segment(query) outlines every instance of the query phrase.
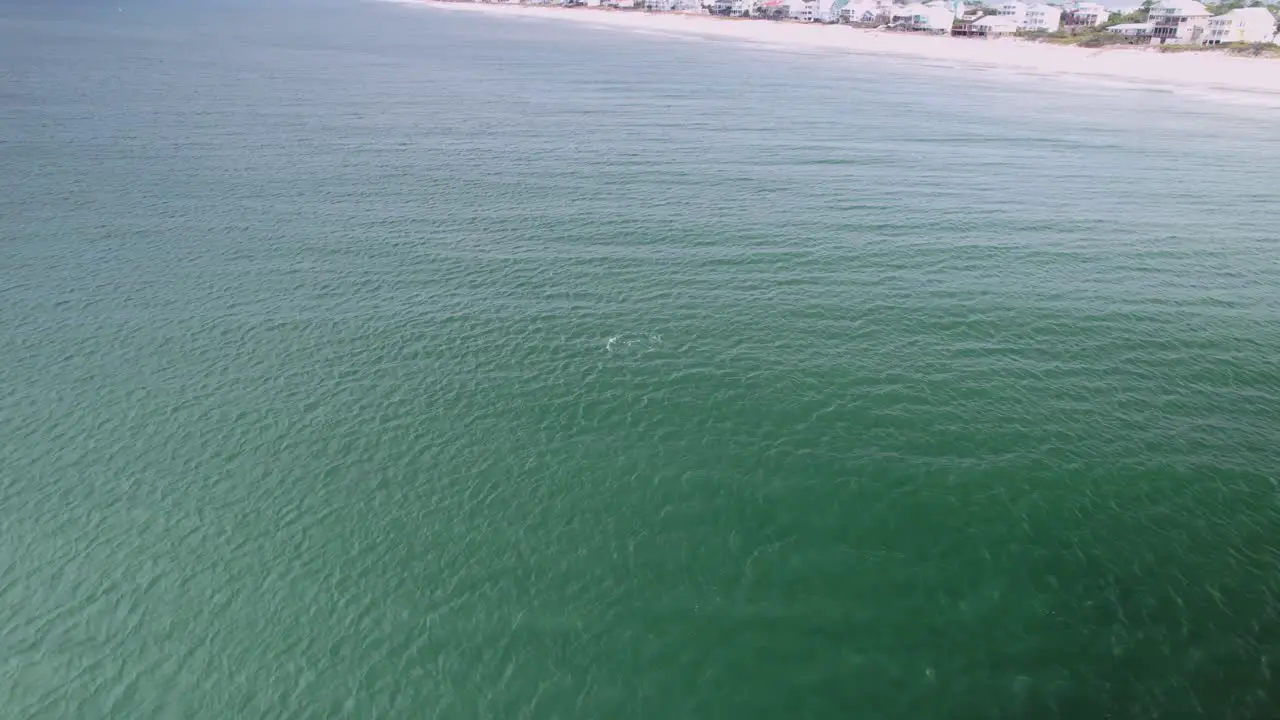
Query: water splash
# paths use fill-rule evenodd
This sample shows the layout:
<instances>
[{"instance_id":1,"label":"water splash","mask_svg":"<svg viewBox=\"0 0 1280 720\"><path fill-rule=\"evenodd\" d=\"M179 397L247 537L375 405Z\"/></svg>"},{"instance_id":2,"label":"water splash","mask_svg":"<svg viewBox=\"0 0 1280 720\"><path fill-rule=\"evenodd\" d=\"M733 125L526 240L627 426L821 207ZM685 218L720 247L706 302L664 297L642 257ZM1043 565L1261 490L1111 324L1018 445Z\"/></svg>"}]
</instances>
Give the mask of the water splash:
<instances>
[{"instance_id":1,"label":"water splash","mask_svg":"<svg viewBox=\"0 0 1280 720\"><path fill-rule=\"evenodd\" d=\"M618 355L631 355L645 353L656 349L662 345L663 339L661 334L653 333L623 333L616 335L610 336L605 343L605 348L608 353Z\"/></svg>"}]
</instances>

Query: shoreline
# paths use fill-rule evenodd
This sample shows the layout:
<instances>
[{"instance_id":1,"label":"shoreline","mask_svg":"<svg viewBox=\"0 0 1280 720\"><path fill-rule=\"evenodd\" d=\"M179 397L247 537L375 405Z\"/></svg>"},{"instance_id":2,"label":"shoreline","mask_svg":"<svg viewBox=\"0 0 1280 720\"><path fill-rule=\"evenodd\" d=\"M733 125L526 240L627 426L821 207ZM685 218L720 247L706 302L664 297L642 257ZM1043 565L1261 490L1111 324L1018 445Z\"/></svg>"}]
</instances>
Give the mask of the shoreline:
<instances>
[{"instance_id":1,"label":"shoreline","mask_svg":"<svg viewBox=\"0 0 1280 720\"><path fill-rule=\"evenodd\" d=\"M1227 54L1213 51L1166 53L1153 48L1125 46L1101 48L1086 48L1009 38L983 40L883 31L839 25L778 21L733 19L699 14L661 13L593 8L568 8L477 3L468 1L400 0L409 5L491 16L544 18L624 30L657 31L693 37L712 37L795 49L846 52L852 55L876 55L954 64L956 69L997 69L1070 78L1118 80L1153 89L1213 93L1243 93L1269 97L1280 104L1280 60Z\"/></svg>"}]
</instances>

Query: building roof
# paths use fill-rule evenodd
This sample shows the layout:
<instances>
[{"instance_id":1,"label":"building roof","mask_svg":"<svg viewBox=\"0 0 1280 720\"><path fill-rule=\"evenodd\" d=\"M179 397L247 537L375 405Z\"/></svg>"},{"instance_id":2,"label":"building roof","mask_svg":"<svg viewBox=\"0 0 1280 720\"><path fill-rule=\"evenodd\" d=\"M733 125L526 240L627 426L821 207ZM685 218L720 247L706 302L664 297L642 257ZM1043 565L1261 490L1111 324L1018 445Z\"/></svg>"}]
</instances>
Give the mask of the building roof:
<instances>
[{"instance_id":1,"label":"building roof","mask_svg":"<svg viewBox=\"0 0 1280 720\"><path fill-rule=\"evenodd\" d=\"M1274 25L1277 21L1276 17L1266 8L1260 7L1234 9L1224 14L1222 17L1244 22L1267 22Z\"/></svg>"},{"instance_id":2,"label":"building roof","mask_svg":"<svg viewBox=\"0 0 1280 720\"><path fill-rule=\"evenodd\" d=\"M1150 23L1126 23L1108 26L1106 29L1113 32L1121 32L1129 30L1150 30L1152 26Z\"/></svg>"},{"instance_id":3,"label":"building roof","mask_svg":"<svg viewBox=\"0 0 1280 720\"><path fill-rule=\"evenodd\" d=\"M1006 16L993 15L980 18L972 23L972 27L983 27L991 29L1007 29L1016 30L1018 27L1017 22Z\"/></svg>"},{"instance_id":4,"label":"building roof","mask_svg":"<svg viewBox=\"0 0 1280 720\"><path fill-rule=\"evenodd\" d=\"M1152 9L1152 14L1162 14L1180 16L1206 16L1211 14L1203 4L1194 0L1164 0L1155 5Z\"/></svg>"}]
</instances>

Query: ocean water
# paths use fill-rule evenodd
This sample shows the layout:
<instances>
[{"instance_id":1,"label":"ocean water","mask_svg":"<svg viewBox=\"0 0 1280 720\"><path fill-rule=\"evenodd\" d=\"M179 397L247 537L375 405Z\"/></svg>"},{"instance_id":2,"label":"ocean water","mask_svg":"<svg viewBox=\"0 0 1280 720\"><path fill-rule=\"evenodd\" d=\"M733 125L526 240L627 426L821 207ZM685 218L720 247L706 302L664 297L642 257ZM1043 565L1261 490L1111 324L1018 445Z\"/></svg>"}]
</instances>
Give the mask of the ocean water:
<instances>
[{"instance_id":1,"label":"ocean water","mask_svg":"<svg viewBox=\"0 0 1280 720\"><path fill-rule=\"evenodd\" d=\"M1280 143L1273 113L1152 88L1101 86L883 58L830 55L367 2L34 2L0 4L0 718L93 718L1275 718L1280 707Z\"/></svg>"}]
</instances>

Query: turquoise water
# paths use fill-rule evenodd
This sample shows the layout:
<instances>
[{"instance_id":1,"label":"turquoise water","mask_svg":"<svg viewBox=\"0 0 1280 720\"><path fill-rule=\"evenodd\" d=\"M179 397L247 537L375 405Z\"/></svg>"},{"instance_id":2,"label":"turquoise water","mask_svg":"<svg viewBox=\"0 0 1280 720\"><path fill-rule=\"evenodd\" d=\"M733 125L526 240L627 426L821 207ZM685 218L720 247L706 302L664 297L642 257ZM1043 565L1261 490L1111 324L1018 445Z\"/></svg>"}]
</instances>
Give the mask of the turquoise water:
<instances>
[{"instance_id":1,"label":"turquoise water","mask_svg":"<svg viewBox=\"0 0 1280 720\"><path fill-rule=\"evenodd\" d=\"M202 3L10 3L0 10L0 717L12 718L1273 718L1280 709L1280 357L1279 138L1272 112L1168 92L916 65L904 59L791 54L768 48L367 3Z\"/></svg>"}]
</instances>

